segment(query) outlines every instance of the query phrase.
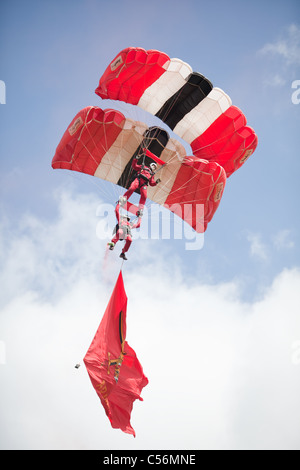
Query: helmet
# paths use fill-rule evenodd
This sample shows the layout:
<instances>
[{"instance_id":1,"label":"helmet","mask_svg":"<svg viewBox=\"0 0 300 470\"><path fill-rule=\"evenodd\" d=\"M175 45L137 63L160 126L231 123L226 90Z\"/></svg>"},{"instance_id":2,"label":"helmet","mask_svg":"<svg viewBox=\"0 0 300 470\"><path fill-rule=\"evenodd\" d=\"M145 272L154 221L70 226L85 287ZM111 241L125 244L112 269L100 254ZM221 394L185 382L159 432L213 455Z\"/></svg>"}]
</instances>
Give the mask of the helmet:
<instances>
[{"instance_id":1,"label":"helmet","mask_svg":"<svg viewBox=\"0 0 300 470\"><path fill-rule=\"evenodd\" d=\"M150 167L153 172L154 171L156 170L157 166L157 164L153 162L150 164Z\"/></svg>"}]
</instances>

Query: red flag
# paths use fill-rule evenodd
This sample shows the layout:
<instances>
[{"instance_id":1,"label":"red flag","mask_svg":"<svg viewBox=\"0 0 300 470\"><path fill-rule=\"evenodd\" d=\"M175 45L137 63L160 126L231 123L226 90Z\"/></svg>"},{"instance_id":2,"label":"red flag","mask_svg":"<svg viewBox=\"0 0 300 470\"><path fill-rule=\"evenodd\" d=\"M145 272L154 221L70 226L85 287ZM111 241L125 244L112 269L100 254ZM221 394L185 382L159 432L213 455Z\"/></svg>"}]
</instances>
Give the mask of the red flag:
<instances>
[{"instance_id":1,"label":"red flag","mask_svg":"<svg viewBox=\"0 0 300 470\"><path fill-rule=\"evenodd\" d=\"M154 154L149 150L145 148L143 148L144 153L150 158L152 159L160 165L165 165L166 163L166 162L162 160Z\"/></svg>"},{"instance_id":2,"label":"red flag","mask_svg":"<svg viewBox=\"0 0 300 470\"><path fill-rule=\"evenodd\" d=\"M126 334L126 320L127 298L123 281L122 272L121 270L113 292L99 327L93 340L84 358L84 362L93 385L99 397L113 428L118 428L127 433L135 435L135 430L131 427L130 420L133 403L136 399L143 400L140 396L143 387L148 384L148 380L144 374L142 367L136 356L134 351L125 340Z\"/></svg>"}]
</instances>

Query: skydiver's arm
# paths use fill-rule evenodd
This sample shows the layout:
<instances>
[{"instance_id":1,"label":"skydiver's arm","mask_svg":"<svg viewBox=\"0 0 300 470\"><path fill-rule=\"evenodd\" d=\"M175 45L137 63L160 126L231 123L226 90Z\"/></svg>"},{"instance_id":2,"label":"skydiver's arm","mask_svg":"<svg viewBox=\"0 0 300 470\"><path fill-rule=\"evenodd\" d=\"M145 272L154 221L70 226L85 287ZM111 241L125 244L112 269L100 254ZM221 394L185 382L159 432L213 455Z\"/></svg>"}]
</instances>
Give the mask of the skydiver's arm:
<instances>
[{"instance_id":1,"label":"skydiver's arm","mask_svg":"<svg viewBox=\"0 0 300 470\"><path fill-rule=\"evenodd\" d=\"M139 228L141 224L141 219L143 218L139 217L137 222L134 224L132 224L131 228L134 229L135 229Z\"/></svg>"},{"instance_id":2,"label":"skydiver's arm","mask_svg":"<svg viewBox=\"0 0 300 470\"><path fill-rule=\"evenodd\" d=\"M149 181L149 185L152 186L156 186L161 180L159 179L155 180L154 178L154 174Z\"/></svg>"},{"instance_id":3,"label":"skydiver's arm","mask_svg":"<svg viewBox=\"0 0 300 470\"><path fill-rule=\"evenodd\" d=\"M142 167L142 165L140 165L137 163L137 159L134 159L132 163L132 166L133 170L137 171L137 172L141 171Z\"/></svg>"},{"instance_id":4,"label":"skydiver's arm","mask_svg":"<svg viewBox=\"0 0 300 470\"><path fill-rule=\"evenodd\" d=\"M120 224L120 216L119 209L120 205L118 203L115 209L115 212L118 223Z\"/></svg>"}]
</instances>

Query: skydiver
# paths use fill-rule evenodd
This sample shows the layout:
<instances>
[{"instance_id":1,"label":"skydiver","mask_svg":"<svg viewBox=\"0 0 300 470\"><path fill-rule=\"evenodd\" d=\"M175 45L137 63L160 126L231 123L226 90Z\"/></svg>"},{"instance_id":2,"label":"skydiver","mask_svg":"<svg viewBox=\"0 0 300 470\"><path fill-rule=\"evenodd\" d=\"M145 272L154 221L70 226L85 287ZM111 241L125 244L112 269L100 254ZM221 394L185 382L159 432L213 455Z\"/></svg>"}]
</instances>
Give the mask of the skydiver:
<instances>
[{"instance_id":1,"label":"skydiver","mask_svg":"<svg viewBox=\"0 0 300 470\"><path fill-rule=\"evenodd\" d=\"M120 256L124 260L128 260L125 254L129 249L132 242L132 235L131 230L140 227L141 221L141 217L140 215L136 223L131 223L128 215L124 216L120 215L120 203L118 203L115 210L116 215L118 223L114 230L114 236L108 244L110 250L113 250L117 241L122 240L126 240Z\"/></svg>"},{"instance_id":2,"label":"skydiver","mask_svg":"<svg viewBox=\"0 0 300 470\"><path fill-rule=\"evenodd\" d=\"M132 165L132 169L138 173L136 177L131 184L129 188L125 193L120 199L120 204L124 205L125 203L133 193L135 191L138 189L140 190L140 194L139 209L137 212L137 216L140 217L143 215L143 211L147 197L147 189L148 185L152 186L156 186L161 180L159 179L155 180L154 178L155 172L157 168L157 164L153 162L147 167L144 163L140 165L137 162L140 157L140 155L133 160Z\"/></svg>"}]
</instances>

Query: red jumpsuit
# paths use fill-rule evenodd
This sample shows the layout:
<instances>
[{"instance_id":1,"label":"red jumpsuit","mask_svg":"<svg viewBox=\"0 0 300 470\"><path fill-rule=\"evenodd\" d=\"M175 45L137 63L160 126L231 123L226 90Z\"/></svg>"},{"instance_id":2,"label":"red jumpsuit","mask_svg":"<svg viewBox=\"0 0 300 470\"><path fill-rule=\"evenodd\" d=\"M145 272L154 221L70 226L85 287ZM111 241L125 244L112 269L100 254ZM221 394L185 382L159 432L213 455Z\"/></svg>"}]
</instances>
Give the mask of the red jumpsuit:
<instances>
[{"instance_id":1,"label":"red jumpsuit","mask_svg":"<svg viewBox=\"0 0 300 470\"><path fill-rule=\"evenodd\" d=\"M143 209L147 198L147 188L148 184L151 186L156 186L157 183L154 179L154 172L147 166L137 164L137 160L135 158L132 163L132 167L138 174L138 175L131 184L128 190L123 196L128 199L133 193L136 189L140 189L140 194L139 209Z\"/></svg>"},{"instance_id":2,"label":"red jumpsuit","mask_svg":"<svg viewBox=\"0 0 300 470\"><path fill-rule=\"evenodd\" d=\"M128 251L132 242L131 229L139 228L141 223L141 218L139 218L137 222L135 224L131 224L127 219L127 217L120 216L119 209L119 204L117 204L115 211L118 222L118 226L119 226L114 237L111 241L115 244L117 241L121 240L125 240L125 244L122 250L122 254Z\"/></svg>"}]
</instances>

